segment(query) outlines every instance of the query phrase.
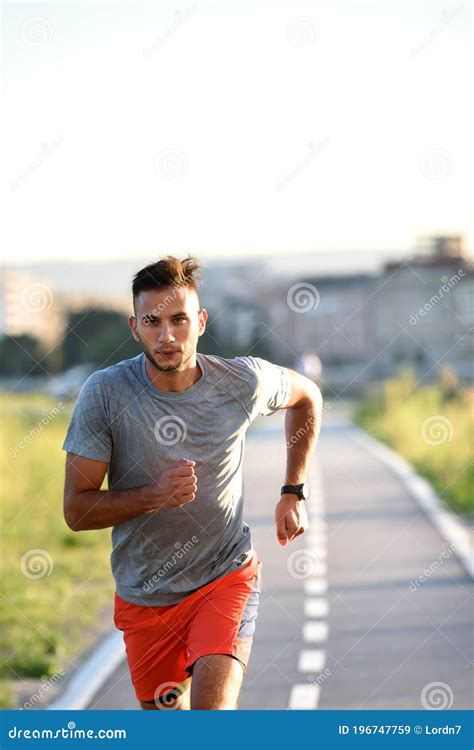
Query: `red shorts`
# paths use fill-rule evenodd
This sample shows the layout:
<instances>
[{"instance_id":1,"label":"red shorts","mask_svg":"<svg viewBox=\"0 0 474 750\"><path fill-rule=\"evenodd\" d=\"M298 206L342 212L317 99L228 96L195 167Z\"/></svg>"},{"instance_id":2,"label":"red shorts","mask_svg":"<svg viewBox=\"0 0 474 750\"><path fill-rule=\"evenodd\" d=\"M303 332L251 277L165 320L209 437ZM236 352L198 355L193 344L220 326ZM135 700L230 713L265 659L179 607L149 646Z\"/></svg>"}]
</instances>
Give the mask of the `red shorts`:
<instances>
[{"instance_id":1,"label":"red shorts","mask_svg":"<svg viewBox=\"0 0 474 750\"><path fill-rule=\"evenodd\" d=\"M123 631L128 663L138 701L154 701L172 691L191 675L193 665L198 658L211 654L229 654L240 661L245 673L251 649L261 583L261 564L255 552L250 562L228 574L200 588L177 604L169 606L142 606L125 601L115 594L114 622L117 628Z\"/></svg>"}]
</instances>

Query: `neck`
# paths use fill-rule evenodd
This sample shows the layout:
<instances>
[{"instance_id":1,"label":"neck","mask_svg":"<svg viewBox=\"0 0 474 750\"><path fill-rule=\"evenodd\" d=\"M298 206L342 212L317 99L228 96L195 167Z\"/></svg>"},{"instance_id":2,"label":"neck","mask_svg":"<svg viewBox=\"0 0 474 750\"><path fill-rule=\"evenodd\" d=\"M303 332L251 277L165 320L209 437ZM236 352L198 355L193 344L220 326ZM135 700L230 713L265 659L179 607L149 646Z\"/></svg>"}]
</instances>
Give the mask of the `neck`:
<instances>
[{"instance_id":1,"label":"neck","mask_svg":"<svg viewBox=\"0 0 474 750\"><path fill-rule=\"evenodd\" d=\"M201 369L197 362L196 353L190 357L190 359L183 365L183 369L168 371L159 370L153 362L145 354L145 365L148 376L154 387L161 391L172 392L181 392L186 390L201 378L202 374Z\"/></svg>"}]
</instances>

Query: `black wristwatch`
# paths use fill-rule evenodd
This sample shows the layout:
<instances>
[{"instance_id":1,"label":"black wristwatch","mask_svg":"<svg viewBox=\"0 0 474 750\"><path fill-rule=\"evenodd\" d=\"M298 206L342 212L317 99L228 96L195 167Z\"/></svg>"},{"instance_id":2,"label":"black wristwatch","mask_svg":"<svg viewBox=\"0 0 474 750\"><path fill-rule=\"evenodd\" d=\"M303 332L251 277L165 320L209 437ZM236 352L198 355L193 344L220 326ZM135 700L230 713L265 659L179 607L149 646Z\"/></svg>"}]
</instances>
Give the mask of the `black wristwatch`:
<instances>
[{"instance_id":1,"label":"black wristwatch","mask_svg":"<svg viewBox=\"0 0 474 750\"><path fill-rule=\"evenodd\" d=\"M281 494L295 494L301 499L305 500L309 499L310 494L308 485L305 483L294 485L285 485L281 487Z\"/></svg>"}]
</instances>

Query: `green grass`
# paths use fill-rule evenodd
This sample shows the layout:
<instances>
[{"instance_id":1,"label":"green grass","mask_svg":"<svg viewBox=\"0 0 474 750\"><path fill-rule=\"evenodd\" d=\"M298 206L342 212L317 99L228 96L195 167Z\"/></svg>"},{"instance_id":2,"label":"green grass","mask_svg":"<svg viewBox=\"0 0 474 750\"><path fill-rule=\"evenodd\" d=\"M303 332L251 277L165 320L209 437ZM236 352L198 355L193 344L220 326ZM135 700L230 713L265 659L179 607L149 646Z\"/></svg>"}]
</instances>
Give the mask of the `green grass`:
<instances>
[{"instance_id":1,"label":"green grass","mask_svg":"<svg viewBox=\"0 0 474 750\"><path fill-rule=\"evenodd\" d=\"M106 614L113 600L114 585L109 563L110 545L110 529L73 533L66 525L62 514L65 454L61 448L71 411L71 405L58 406L57 402L40 394L8 394L0 397L2 455L6 455L0 492L2 534L0 620L0 705L9 706L22 677L53 676L61 667L65 670L78 653L88 646L106 622Z\"/></svg>"},{"instance_id":2,"label":"green grass","mask_svg":"<svg viewBox=\"0 0 474 750\"><path fill-rule=\"evenodd\" d=\"M356 410L355 421L375 437L386 443L410 462L419 474L425 477L434 487L444 504L457 513L469 515L474 512L474 497L472 491L474 483L474 468L473 459L474 431L473 411L474 391L462 389L453 377L445 374L438 385L415 387L416 379L410 372L405 372L397 379L386 381L377 395L367 396Z\"/></svg>"}]
</instances>

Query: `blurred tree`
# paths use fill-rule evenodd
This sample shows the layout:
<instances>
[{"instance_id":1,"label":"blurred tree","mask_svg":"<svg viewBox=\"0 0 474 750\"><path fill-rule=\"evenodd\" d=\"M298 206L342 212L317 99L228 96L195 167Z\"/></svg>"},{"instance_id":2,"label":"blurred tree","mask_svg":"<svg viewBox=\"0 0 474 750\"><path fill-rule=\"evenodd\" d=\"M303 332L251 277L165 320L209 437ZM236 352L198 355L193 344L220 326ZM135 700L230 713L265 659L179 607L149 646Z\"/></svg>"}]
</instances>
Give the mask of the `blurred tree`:
<instances>
[{"instance_id":1,"label":"blurred tree","mask_svg":"<svg viewBox=\"0 0 474 750\"><path fill-rule=\"evenodd\" d=\"M267 330L263 325L259 326L254 330L248 343L243 347L231 330L224 335L222 329L217 330L217 325L208 324L204 333L199 340L197 349L200 353L214 355L226 358L232 358L240 356L248 356L259 357L273 361L271 346L267 334Z\"/></svg>"},{"instance_id":2,"label":"blurred tree","mask_svg":"<svg viewBox=\"0 0 474 750\"><path fill-rule=\"evenodd\" d=\"M18 336L5 336L0 339L0 374L4 376L16 376L21 377L28 374L33 376L46 375L48 370L48 365L47 358L41 361L46 353L38 339L30 335L20 335Z\"/></svg>"},{"instance_id":3,"label":"blurred tree","mask_svg":"<svg viewBox=\"0 0 474 750\"><path fill-rule=\"evenodd\" d=\"M63 342L63 365L65 369L78 364L90 363L100 368L114 364L124 359L133 357L141 352L141 348L134 340L129 329L127 315L114 310L98 309L91 309L70 313L68 318L66 331Z\"/></svg>"}]
</instances>

